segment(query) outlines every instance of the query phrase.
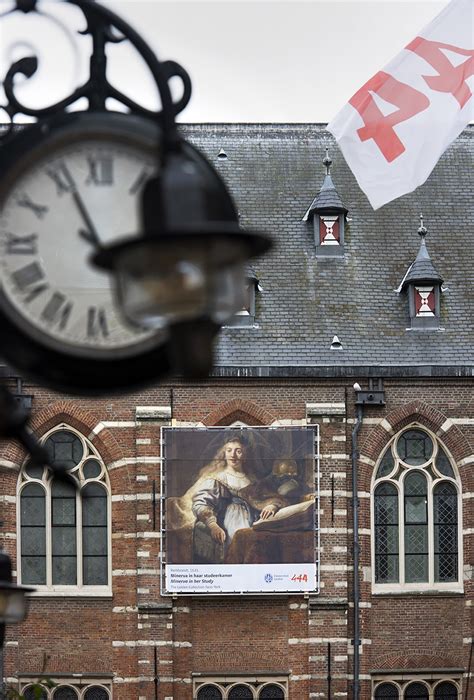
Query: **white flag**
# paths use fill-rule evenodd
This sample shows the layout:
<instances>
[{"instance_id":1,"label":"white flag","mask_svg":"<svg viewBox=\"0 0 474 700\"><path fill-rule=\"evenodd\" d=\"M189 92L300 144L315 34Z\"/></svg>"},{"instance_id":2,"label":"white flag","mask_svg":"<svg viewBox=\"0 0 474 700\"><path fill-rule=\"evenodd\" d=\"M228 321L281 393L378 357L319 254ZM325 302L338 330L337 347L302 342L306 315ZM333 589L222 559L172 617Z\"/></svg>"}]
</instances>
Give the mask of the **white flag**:
<instances>
[{"instance_id":1,"label":"white flag","mask_svg":"<svg viewBox=\"0 0 474 700\"><path fill-rule=\"evenodd\" d=\"M474 0L452 0L440 14L428 25L382 70L361 87L329 124L327 128L335 137L349 166L374 209L413 190L425 182L442 154L474 116L474 9Z\"/></svg>"}]
</instances>

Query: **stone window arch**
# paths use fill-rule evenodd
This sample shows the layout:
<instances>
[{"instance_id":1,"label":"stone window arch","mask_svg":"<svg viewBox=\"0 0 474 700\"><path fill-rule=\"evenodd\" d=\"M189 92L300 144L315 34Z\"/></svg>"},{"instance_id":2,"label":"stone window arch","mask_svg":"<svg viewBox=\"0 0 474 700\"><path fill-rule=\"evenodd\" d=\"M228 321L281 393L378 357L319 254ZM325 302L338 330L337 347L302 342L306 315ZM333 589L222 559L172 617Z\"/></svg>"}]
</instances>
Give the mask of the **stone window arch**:
<instances>
[{"instance_id":1,"label":"stone window arch","mask_svg":"<svg viewBox=\"0 0 474 700\"><path fill-rule=\"evenodd\" d=\"M393 589L427 589L434 588L462 590L462 541L461 537L462 507L460 480L453 461L446 448L433 433L422 426L415 424L404 429L395 435L382 452L375 468L372 486L372 542L373 584L374 590L387 592Z\"/></svg>"},{"instance_id":2,"label":"stone window arch","mask_svg":"<svg viewBox=\"0 0 474 700\"><path fill-rule=\"evenodd\" d=\"M110 592L111 574L110 558L111 541L110 486L106 468L98 452L84 436L66 424L61 424L48 432L41 440L48 454L49 463L64 469L65 479L55 478L50 468L34 465L27 461L22 467L18 482L18 576L22 584L34 585L39 593L62 591L96 594Z\"/></svg>"},{"instance_id":3,"label":"stone window arch","mask_svg":"<svg viewBox=\"0 0 474 700\"><path fill-rule=\"evenodd\" d=\"M378 685L375 690L374 696L375 700L399 700L399 688L393 683L389 682L385 683L385 682Z\"/></svg>"}]
</instances>

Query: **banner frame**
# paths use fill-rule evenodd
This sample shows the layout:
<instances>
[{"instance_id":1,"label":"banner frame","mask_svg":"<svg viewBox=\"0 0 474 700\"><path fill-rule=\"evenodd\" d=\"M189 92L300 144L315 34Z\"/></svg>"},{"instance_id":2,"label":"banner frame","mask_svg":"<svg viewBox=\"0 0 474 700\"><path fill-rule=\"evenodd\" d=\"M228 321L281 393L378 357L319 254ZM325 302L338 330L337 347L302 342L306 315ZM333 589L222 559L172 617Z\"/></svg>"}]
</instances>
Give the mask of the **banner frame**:
<instances>
[{"instance_id":1,"label":"banner frame","mask_svg":"<svg viewBox=\"0 0 474 700\"><path fill-rule=\"evenodd\" d=\"M161 454L159 462L160 466L160 547L159 556L160 596L165 597L190 597L194 596L215 598L219 597L237 597L248 596L252 597L285 596L301 596L318 595L320 591L321 549L320 534L320 510L321 506L320 495L320 427L318 423L304 425L282 425L264 426L236 425L224 426L184 425L176 426L163 424L160 428L160 446ZM166 587L166 510L167 484L164 467L166 460L166 446L165 431L171 431L188 430L203 431L215 430L223 432L230 429L234 431L243 430L293 430L297 429L310 431L313 435L312 446L313 477L315 489L314 529L314 566L316 567L315 588L307 591L273 591L189 592L183 592L169 591Z\"/></svg>"}]
</instances>

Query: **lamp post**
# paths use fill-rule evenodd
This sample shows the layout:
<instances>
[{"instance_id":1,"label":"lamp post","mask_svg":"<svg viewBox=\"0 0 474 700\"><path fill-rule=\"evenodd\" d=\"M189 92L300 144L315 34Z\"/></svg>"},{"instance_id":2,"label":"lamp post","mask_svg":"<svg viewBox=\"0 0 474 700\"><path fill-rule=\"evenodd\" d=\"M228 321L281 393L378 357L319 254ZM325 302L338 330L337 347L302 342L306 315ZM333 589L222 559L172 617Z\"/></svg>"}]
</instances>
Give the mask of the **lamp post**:
<instances>
[{"instance_id":1,"label":"lamp post","mask_svg":"<svg viewBox=\"0 0 474 700\"><path fill-rule=\"evenodd\" d=\"M29 80L38 70L38 58L30 55L13 62L3 83L7 104L2 107L12 120L18 113L37 119L21 133L12 128L1 138L3 167L0 176L0 245L2 234L1 210L9 212L4 244L10 254L0 267L0 323L4 330L0 353L14 367L39 382L78 393L102 393L131 388L155 380L172 371L191 377L207 375L212 365L212 343L220 325L241 308L245 294L245 261L270 249L271 242L264 234L240 229L237 211L222 179L204 156L181 136L174 119L191 98L191 81L186 71L174 61L160 61L142 37L120 17L94 0L63 0L82 11L92 43L89 78L61 102L37 110L18 100L15 80L20 74ZM148 110L112 85L107 78L107 44L128 40L147 65L162 103L159 111ZM93 292L109 274L114 300L96 301ZM17 0L13 11L31 15L40 10L42 0ZM169 85L172 78L182 81L182 97L173 102ZM36 217L34 233L30 233L18 203ZM58 251L78 249L83 246L73 265L64 252L58 265ZM138 222L124 225L131 217L132 192L137 201ZM112 112L108 107L110 97L128 113ZM86 111L70 111L84 97L88 105ZM24 199L28 188L37 192L37 201ZM63 211L63 221L54 223L52 211ZM105 218L102 211L109 209L115 215ZM137 163L143 163L143 173L134 170Z\"/></svg>"}]
</instances>

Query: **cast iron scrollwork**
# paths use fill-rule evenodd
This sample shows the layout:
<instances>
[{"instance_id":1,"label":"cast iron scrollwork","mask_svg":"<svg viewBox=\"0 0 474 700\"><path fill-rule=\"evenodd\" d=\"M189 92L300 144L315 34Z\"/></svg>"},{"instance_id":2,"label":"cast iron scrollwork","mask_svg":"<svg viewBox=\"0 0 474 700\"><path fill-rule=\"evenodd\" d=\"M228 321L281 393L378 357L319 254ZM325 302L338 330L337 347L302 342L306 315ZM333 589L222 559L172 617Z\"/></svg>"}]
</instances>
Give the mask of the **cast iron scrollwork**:
<instances>
[{"instance_id":1,"label":"cast iron scrollwork","mask_svg":"<svg viewBox=\"0 0 474 700\"><path fill-rule=\"evenodd\" d=\"M107 8L91 0L63 0L68 4L77 6L82 12L86 21L86 29L79 33L90 35L92 40L89 77L67 97L47 107L36 109L27 106L18 99L15 93L15 76L22 75L29 80L38 70L38 56L26 56L12 63L4 79L3 83L7 104L0 107L10 119L10 127L0 138L5 140L11 135L14 118L18 114L39 119L48 117L66 111L80 99L86 98L88 102L88 111L107 111L107 100L111 98L120 103L130 112L158 120L161 127L164 141L171 144L175 138L175 116L187 106L191 96L191 80L184 68L174 61L160 61L150 47L143 39L127 22ZM117 43L128 40L144 60L154 79L161 100L161 110L157 111L150 110L139 104L112 85L107 78L107 65L106 44ZM17 0L11 12L33 13L38 12L41 0ZM181 96L177 101L173 101L169 85L171 79L178 77L181 81L183 90Z\"/></svg>"}]
</instances>

